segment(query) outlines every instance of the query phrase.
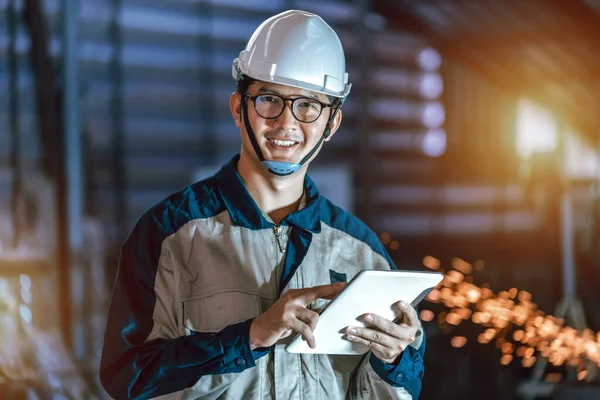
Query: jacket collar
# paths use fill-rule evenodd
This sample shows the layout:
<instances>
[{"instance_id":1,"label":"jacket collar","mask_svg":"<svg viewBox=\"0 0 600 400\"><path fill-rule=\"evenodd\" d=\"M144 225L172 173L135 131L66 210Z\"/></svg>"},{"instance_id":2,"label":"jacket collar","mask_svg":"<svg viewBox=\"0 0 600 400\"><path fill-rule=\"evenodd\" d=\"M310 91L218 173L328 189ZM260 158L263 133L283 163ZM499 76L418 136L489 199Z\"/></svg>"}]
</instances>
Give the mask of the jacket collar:
<instances>
[{"instance_id":1,"label":"jacket collar","mask_svg":"<svg viewBox=\"0 0 600 400\"><path fill-rule=\"evenodd\" d=\"M216 175L219 185L220 194L234 224L247 228L256 230L263 229L269 229L274 226L272 222L266 220L261 211L249 193L237 170L237 165L240 157L239 153L226 163ZM289 215L279 225L291 225L313 233L320 233L321 217L320 219L322 199L314 182L306 175L304 183L304 187L306 198L306 207Z\"/></svg>"}]
</instances>

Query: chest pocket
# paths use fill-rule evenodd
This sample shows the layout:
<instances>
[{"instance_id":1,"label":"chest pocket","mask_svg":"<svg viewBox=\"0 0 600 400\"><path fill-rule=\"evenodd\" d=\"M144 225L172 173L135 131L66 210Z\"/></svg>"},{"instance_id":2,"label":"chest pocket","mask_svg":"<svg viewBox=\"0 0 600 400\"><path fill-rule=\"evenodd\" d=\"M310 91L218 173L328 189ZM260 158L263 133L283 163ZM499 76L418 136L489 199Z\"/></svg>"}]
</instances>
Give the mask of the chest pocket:
<instances>
[{"instance_id":1,"label":"chest pocket","mask_svg":"<svg viewBox=\"0 0 600 400\"><path fill-rule=\"evenodd\" d=\"M183 301L183 322L186 334L190 334L190 330L195 332L214 333L219 331L226 327L255 317L261 313L260 299L258 295L238 290L228 290L215 293L204 297Z\"/></svg>"}]
</instances>

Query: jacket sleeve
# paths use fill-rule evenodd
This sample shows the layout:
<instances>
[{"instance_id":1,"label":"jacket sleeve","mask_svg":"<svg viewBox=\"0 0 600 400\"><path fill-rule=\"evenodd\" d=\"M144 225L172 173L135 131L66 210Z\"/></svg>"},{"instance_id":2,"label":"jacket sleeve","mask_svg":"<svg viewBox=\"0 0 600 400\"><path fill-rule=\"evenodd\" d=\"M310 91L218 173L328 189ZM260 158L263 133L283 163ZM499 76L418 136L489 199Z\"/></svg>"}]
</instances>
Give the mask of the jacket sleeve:
<instances>
[{"instance_id":1,"label":"jacket sleeve","mask_svg":"<svg viewBox=\"0 0 600 400\"><path fill-rule=\"evenodd\" d=\"M102 385L109 395L116 399L147 399L179 391L192 386L202 377L207 375L224 374L218 385L211 387L211 391L224 391L240 372L255 366L255 359L264 353L250 351L249 338L250 320L229 326L214 334L198 333L181 337L176 319L175 280L169 252L161 246L166 236L162 227L147 222L138 224L122 248L116 280L108 316L101 359L100 378ZM159 280L161 285L161 291L155 290L155 284Z\"/></svg>"},{"instance_id":2,"label":"jacket sleeve","mask_svg":"<svg viewBox=\"0 0 600 400\"><path fill-rule=\"evenodd\" d=\"M396 399L400 400L418 399L421 391L424 368L423 360L426 344L424 331L421 327L415 341L405 349L396 365L385 364L369 352L369 356L364 358L355 371L349 392L353 394L351 399ZM363 239L370 246L373 251L384 258L380 261L385 265L384 269L388 268L393 270L397 269L393 261L377 236L371 229L365 229L366 233Z\"/></svg>"},{"instance_id":3,"label":"jacket sleeve","mask_svg":"<svg viewBox=\"0 0 600 400\"><path fill-rule=\"evenodd\" d=\"M369 352L354 372L348 397L352 399L380 399L415 400L419 398L424 370L423 359L425 348L425 337L423 333L417 344L418 347L411 345L406 348L395 365L386 364Z\"/></svg>"}]
</instances>

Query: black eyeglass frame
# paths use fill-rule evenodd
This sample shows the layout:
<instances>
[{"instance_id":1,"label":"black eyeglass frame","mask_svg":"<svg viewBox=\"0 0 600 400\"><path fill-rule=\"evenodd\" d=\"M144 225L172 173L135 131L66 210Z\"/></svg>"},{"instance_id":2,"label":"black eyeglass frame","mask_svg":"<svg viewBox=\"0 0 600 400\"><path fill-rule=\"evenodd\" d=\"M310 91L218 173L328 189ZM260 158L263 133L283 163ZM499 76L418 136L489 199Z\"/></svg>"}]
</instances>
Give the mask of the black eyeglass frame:
<instances>
[{"instance_id":1,"label":"black eyeglass frame","mask_svg":"<svg viewBox=\"0 0 600 400\"><path fill-rule=\"evenodd\" d=\"M254 108L257 114L261 117L265 119L275 119L280 117L283 113L285 109L285 105L289 100L290 104L290 109L295 119L302 123L312 123L319 119L322 113L325 108L332 108L336 105L324 103L317 99L309 97L302 96L298 97L284 97L280 95L269 93L263 93L254 96L246 94L243 94L243 97L252 100L254 104ZM284 104L280 112L277 116L271 117L265 117L259 113L256 107L256 99L263 96L270 96L279 98L283 100ZM296 116L294 112L294 103L300 99L304 99L316 102L321 105L321 109L318 116L314 119L310 121L303 121Z\"/></svg>"}]
</instances>

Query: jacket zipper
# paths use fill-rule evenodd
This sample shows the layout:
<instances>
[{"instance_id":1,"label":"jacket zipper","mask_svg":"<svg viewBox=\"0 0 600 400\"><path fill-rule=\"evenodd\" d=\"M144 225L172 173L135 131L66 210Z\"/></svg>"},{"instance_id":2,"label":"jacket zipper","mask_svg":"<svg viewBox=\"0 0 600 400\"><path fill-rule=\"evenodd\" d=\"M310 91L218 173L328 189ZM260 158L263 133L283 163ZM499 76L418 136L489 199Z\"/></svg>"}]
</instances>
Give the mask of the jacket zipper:
<instances>
[{"instance_id":1,"label":"jacket zipper","mask_svg":"<svg viewBox=\"0 0 600 400\"><path fill-rule=\"evenodd\" d=\"M277 256L277 262L275 270L276 280L276 289L278 294L280 290L280 281L282 272L281 271L281 265L283 256L285 253L285 249L282 243L281 230L282 227L278 225L274 225L273 230L276 241L276 246L280 256ZM277 294L277 299L279 296Z\"/></svg>"},{"instance_id":2,"label":"jacket zipper","mask_svg":"<svg viewBox=\"0 0 600 400\"><path fill-rule=\"evenodd\" d=\"M276 224L273 228L273 229L275 236L276 241L279 249L282 254L283 252L284 254L285 250L281 242L281 226L277 225Z\"/></svg>"}]
</instances>

